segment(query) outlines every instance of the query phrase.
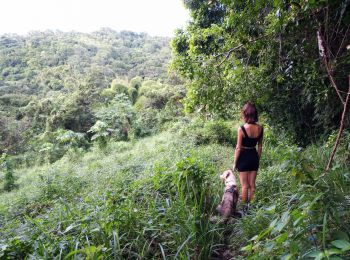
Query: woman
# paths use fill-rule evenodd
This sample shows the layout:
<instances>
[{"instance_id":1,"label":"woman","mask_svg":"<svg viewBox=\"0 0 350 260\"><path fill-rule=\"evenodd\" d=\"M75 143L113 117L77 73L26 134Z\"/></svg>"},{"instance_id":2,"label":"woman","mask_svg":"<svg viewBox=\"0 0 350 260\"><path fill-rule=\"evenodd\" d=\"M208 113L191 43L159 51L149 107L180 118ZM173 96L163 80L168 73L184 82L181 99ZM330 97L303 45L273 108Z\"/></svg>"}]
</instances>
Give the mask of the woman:
<instances>
[{"instance_id":1,"label":"woman","mask_svg":"<svg viewBox=\"0 0 350 260\"><path fill-rule=\"evenodd\" d=\"M238 170L239 174L242 191L241 194L242 194L243 210L244 212L248 210L249 204L254 198L256 174L259 167L259 162L261 155L262 151L263 129L261 125L257 124L258 118L258 113L253 103L247 102L244 106L241 112L242 119L244 120L245 124L238 128L237 135L237 143L234 158L234 167ZM256 150L256 146L258 143L258 150Z\"/></svg>"}]
</instances>

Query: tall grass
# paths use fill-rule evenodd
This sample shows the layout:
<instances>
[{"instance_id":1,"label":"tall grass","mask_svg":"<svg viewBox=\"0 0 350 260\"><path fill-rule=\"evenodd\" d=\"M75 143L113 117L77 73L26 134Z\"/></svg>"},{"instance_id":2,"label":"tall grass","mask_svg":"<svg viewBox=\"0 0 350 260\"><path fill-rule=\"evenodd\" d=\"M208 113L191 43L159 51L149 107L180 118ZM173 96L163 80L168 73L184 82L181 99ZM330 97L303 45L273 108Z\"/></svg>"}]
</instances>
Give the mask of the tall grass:
<instances>
[{"instance_id":1,"label":"tall grass","mask_svg":"<svg viewBox=\"0 0 350 260\"><path fill-rule=\"evenodd\" d=\"M177 259L236 258L266 259L277 258L289 259L306 258L349 257L350 211L350 173L348 161L349 155L348 144L343 142L332 171L322 177L325 162L331 148L328 143L316 145L303 149L296 146L281 133L277 134L266 125L265 132L265 147L257 182L256 200L250 209L250 214L241 219L234 219L226 225L212 217L222 194L222 187L218 175L232 163L233 150L230 144L233 139L221 138L220 130L227 134L227 123L220 122L217 127L212 121L204 128L201 121L186 126L176 125L163 133L134 142L112 142L103 150L96 147L81 157L67 155L52 165L15 170L18 188L10 192L2 193L0 199L0 258L6 259L41 258L50 259L104 258L111 259ZM214 132L214 139L207 138Z\"/></svg>"},{"instance_id":2,"label":"tall grass","mask_svg":"<svg viewBox=\"0 0 350 260\"><path fill-rule=\"evenodd\" d=\"M135 143L111 143L104 151L96 148L81 158L72 160L67 156L54 164L28 169L21 169L14 172L18 178L19 188L9 193L3 193L0 199L0 207L3 217L1 221L1 257L18 258L29 255L35 258L76 257L99 258L97 257L117 258L205 258L210 255L214 245L219 241L222 231L218 225L209 221L219 197L217 190L220 186L218 172L229 162L222 155L230 152L230 148L214 144L196 148L194 142L181 139L176 133L165 132L157 136L147 138Z\"/></svg>"},{"instance_id":3,"label":"tall grass","mask_svg":"<svg viewBox=\"0 0 350 260\"><path fill-rule=\"evenodd\" d=\"M350 165L348 160L350 152L347 140L348 136L344 138L333 169L325 174L324 170L330 153L331 147L327 142L323 144L311 145L305 149L300 148L283 139L267 140L267 147L262 170L258 173L257 184L257 200L253 206L250 215L246 217L235 227L237 232L242 233L241 240L231 236L232 243L239 245L244 256L250 259L268 259L277 257L283 259L313 258L318 259L348 259L350 255L350 217Z\"/></svg>"}]
</instances>

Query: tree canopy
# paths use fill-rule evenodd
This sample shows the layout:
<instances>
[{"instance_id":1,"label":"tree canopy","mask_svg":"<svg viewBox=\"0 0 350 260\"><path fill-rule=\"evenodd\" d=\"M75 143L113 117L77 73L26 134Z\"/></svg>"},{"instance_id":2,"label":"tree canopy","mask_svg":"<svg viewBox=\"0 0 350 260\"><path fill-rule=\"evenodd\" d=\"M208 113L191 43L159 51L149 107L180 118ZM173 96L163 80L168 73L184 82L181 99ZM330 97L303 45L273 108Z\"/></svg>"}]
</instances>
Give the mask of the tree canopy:
<instances>
[{"instance_id":1,"label":"tree canopy","mask_svg":"<svg viewBox=\"0 0 350 260\"><path fill-rule=\"evenodd\" d=\"M350 67L350 52L345 49L349 39L349 29L350 21L349 2L344 0L326 1L293 1L271 0L250 1L216 0L205 1L195 0L185 0L185 5L190 11L192 19L187 28L178 30L172 42L173 54L172 67L188 80L188 89L187 110L192 110L199 107L204 111L226 117L230 117L233 111L249 100L254 102L263 111L269 115L269 119L289 130L291 134L303 143L316 140L319 135L338 125L341 109L340 103L320 59L317 41L317 31L320 31L328 47L328 58L333 60L331 70L341 92L347 92Z\"/></svg>"}]
</instances>

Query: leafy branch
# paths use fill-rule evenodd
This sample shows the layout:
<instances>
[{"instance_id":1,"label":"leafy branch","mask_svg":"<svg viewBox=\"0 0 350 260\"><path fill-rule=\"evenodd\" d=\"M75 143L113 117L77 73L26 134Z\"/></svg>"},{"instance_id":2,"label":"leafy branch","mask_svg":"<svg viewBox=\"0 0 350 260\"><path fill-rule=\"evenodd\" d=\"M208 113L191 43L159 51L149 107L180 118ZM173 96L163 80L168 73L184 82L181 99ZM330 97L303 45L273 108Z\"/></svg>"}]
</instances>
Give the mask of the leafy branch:
<instances>
[{"instance_id":1,"label":"leafy branch","mask_svg":"<svg viewBox=\"0 0 350 260\"><path fill-rule=\"evenodd\" d=\"M270 36L271 35L263 35L261 36L256 38L248 41L249 42L239 44L239 45L234 47L230 49L226 52L215 55L214 58L221 57L219 56L224 56L223 60L217 65L219 67L226 61L235 50L239 49L245 45L247 43L252 43L257 41L263 38Z\"/></svg>"}]
</instances>

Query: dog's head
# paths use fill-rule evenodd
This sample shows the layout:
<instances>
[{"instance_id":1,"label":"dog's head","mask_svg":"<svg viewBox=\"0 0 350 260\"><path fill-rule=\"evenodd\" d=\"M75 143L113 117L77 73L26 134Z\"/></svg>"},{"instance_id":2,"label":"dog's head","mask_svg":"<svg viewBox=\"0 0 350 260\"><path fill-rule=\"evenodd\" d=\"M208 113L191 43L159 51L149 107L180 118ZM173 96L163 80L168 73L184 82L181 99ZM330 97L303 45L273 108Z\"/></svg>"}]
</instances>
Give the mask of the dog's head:
<instances>
[{"instance_id":1,"label":"dog's head","mask_svg":"<svg viewBox=\"0 0 350 260\"><path fill-rule=\"evenodd\" d=\"M230 182L232 186L233 185L236 185L236 179L232 171L231 170L227 170L223 172L220 176L220 177L225 183Z\"/></svg>"}]
</instances>

